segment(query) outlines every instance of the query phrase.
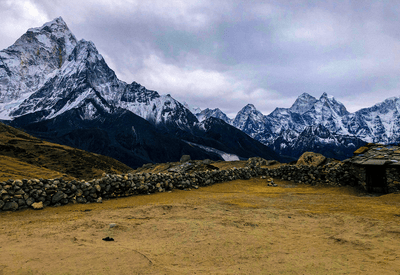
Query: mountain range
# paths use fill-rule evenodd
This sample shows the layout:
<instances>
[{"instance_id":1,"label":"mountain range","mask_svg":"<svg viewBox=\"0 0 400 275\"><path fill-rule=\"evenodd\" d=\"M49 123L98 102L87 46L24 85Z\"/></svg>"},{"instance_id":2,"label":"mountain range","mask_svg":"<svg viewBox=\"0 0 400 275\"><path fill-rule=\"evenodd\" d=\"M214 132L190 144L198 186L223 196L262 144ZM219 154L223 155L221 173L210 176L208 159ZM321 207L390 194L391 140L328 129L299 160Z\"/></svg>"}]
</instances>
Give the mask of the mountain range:
<instances>
[{"instance_id":1,"label":"mountain range","mask_svg":"<svg viewBox=\"0 0 400 275\"><path fill-rule=\"evenodd\" d=\"M264 115L251 104L246 105L235 117L231 124L256 139L272 148L279 153L296 157L306 150L328 154L328 148L332 146L336 147L334 155L340 159L351 156L353 150L367 142L389 144L400 142L400 98L396 97L389 98L371 107L362 109L354 113L348 112L344 105L325 93L318 99L306 93L302 93L290 108L277 108L268 115ZM306 142L304 136L312 137L313 142Z\"/></svg>"},{"instance_id":2,"label":"mountain range","mask_svg":"<svg viewBox=\"0 0 400 275\"><path fill-rule=\"evenodd\" d=\"M38 28L31 28L12 45L0 52L0 119L6 123L23 129L33 135L54 142L113 157L134 168L149 162L165 162L179 160L180 156L188 154L197 159L223 159L227 155L240 159L256 156L283 161L290 161L299 156L305 151L315 151L340 160L351 156L353 151L367 142L398 143L400 136L400 98L390 98L369 108L362 109L354 113L348 112L343 104L325 93L318 99L306 93L300 95L290 108L277 108L270 114L264 115L251 104L246 105L232 120L219 109L194 109L168 95L161 95L135 82L129 84L119 79L97 50L93 42L77 39L60 16Z\"/></svg>"},{"instance_id":3,"label":"mountain range","mask_svg":"<svg viewBox=\"0 0 400 275\"><path fill-rule=\"evenodd\" d=\"M162 95L150 90L135 82L128 84L118 79L114 72L108 66L91 41L77 40L61 17L40 27L30 29L11 46L0 52L0 119L14 127L21 128L33 135L46 140L113 157L134 168L149 162L166 162L179 160L182 155L188 154L195 159L222 159L225 154L234 155L241 159L257 156L281 160L280 156L268 147L253 139L238 129L222 121L210 117L200 123L193 113L169 95ZM204 150L209 147L215 150ZM228 137L225 133L232 133Z\"/></svg>"}]
</instances>

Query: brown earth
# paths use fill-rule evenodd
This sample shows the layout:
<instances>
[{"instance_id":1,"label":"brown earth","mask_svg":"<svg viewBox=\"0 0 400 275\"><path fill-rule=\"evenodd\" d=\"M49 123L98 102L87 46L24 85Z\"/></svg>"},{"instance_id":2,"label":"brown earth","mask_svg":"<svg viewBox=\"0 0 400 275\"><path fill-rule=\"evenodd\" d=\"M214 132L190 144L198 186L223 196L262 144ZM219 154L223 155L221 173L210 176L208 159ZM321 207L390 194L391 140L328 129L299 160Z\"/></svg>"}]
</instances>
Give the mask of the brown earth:
<instances>
[{"instance_id":1,"label":"brown earth","mask_svg":"<svg viewBox=\"0 0 400 275\"><path fill-rule=\"evenodd\" d=\"M174 190L170 193L161 193L106 201L101 204L70 205L48 208L40 211L28 210L14 212L0 213L0 274L400 274L400 194L371 197L347 187L314 187L275 180L279 187L266 187L266 180L252 179L245 181L233 181L189 191ZM106 237L112 237L115 241L102 241ZM112 223L117 224L110 229Z\"/></svg>"},{"instance_id":2,"label":"brown earth","mask_svg":"<svg viewBox=\"0 0 400 275\"><path fill-rule=\"evenodd\" d=\"M54 178L63 177L66 179L80 179L89 180L95 178L100 178L103 173L126 173L132 169L124 164L112 158L92 153L66 146L55 144L38 139L10 126L0 123L0 181L5 181L9 179L36 178Z\"/></svg>"}]
</instances>

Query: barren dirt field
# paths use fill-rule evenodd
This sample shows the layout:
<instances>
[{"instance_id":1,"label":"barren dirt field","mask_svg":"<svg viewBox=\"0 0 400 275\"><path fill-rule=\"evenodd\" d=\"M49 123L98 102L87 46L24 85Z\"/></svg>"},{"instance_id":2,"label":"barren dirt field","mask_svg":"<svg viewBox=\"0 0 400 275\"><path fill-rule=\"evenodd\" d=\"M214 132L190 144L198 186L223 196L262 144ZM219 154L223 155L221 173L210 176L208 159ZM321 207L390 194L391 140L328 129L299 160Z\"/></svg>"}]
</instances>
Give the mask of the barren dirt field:
<instances>
[{"instance_id":1,"label":"barren dirt field","mask_svg":"<svg viewBox=\"0 0 400 275\"><path fill-rule=\"evenodd\" d=\"M263 179L253 179L246 181L235 181L189 191L174 190L170 193L160 193L105 201L101 204L70 205L50 208L38 211L30 210L15 212L0 213L0 274L400 274L400 194L393 194L376 197L363 196L353 189L345 187L314 187L275 180L279 187L268 187ZM102 241L106 237L113 237L114 241Z\"/></svg>"}]
</instances>

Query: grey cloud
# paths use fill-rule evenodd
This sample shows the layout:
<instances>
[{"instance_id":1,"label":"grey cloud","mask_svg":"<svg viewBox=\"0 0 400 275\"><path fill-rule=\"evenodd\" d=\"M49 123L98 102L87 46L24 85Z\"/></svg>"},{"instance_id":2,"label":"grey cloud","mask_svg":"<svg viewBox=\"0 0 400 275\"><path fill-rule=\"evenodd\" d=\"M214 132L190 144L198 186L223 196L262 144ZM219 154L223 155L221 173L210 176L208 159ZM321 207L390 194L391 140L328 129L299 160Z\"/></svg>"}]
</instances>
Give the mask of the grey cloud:
<instances>
[{"instance_id":1,"label":"grey cloud","mask_svg":"<svg viewBox=\"0 0 400 275\"><path fill-rule=\"evenodd\" d=\"M252 103L264 113L269 113L276 107L288 107L299 94L307 92L317 97L326 92L345 102L351 110L352 94L360 95L352 105L366 107L376 103L380 95L382 100L390 96L400 96L399 59L400 42L399 17L400 8L396 1L277 1L148 1L123 1L115 0L81 1L71 0L37 1L19 0L37 7L37 13L32 20L27 12L20 13L24 5L16 5L0 12L7 24L0 31L0 35L5 33L4 28L11 26L18 32L21 26L35 27L46 22L37 23L40 18L53 18L62 16L78 39L92 40L120 78L128 82L137 81L148 88L157 90L163 94L169 93L178 99L203 108L218 107L231 115L248 103ZM0 44L4 49L23 33L23 31L7 41L8 45ZM4 3L0 1L0 7L4 7Z\"/></svg>"}]
</instances>

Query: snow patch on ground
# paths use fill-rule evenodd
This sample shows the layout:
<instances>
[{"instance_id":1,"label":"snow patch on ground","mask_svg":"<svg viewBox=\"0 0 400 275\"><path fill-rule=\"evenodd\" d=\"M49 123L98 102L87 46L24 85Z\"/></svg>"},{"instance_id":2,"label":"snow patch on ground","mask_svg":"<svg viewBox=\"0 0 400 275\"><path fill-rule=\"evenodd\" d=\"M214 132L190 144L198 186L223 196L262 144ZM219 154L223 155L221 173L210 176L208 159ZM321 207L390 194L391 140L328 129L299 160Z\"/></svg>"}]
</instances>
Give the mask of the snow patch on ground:
<instances>
[{"instance_id":1,"label":"snow patch on ground","mask_svg":"<svg viewBox=\"0 0 400 275\"><path fill-rule=\"evenodd\" d=\"M216 148L209 147L202 145L197 144L190 142L186 141L184 141L190 145L198 147L208 152L210 152L218 154L226 161L236 161L240 160L238 156L236 155L227 153L220 150L214 149Z\"/></svg>"}]
</instances>

